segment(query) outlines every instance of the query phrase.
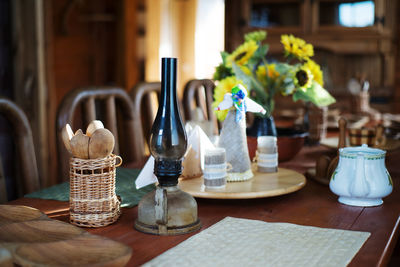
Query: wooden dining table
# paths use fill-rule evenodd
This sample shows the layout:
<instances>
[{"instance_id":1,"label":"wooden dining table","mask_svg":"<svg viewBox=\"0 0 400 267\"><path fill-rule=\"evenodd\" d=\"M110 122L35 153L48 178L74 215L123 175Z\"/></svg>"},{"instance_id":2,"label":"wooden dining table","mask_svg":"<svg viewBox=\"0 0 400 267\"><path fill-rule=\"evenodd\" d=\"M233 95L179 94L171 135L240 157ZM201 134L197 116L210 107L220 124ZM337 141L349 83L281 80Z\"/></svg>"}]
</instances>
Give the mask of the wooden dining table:
<instances>
[{"instance_id":1,"label":"wooden dining table","mask_svg":"<svg viewBox=\"0 0 400 267\"><path fill-rule=\"evenodd\" d=\"M333 194L327 186L311 179L307 179L306 185L299 191L284 195L266 198L246 199L203 199L197 198L199 218L202 224L200 232L228 216L232 217L252 219L270 222L283 222L309 226L369 232L372 233L348 266L386 266L391 259L399 235L400 193L400 168L397 164L400 153L393 153L387 156L386 165L393 178L394 190L384 201L383 205L376 207L357 207L344 205L337 201L337 196ZM160 236L141 233L134 229L134 222L137 218L138 207L130 208L123 208L121 216L117 222L106 227L85 229L90 233L107 237L125 244L132 248L132 256L127 266L137 266L145 263L169 249L177 245L198 232L174 236ZM335 150L321 146L305 146L296 157L287 162L280 163L280 167L292 169L302 173L315 166L315 160L322 154L336 154ZM68 211L69 203L59 201L28 198L21 198L9 203L25 205L40 209L50 217L57 220L68 221L69 217Z\"/></svg>"}]
</instances>

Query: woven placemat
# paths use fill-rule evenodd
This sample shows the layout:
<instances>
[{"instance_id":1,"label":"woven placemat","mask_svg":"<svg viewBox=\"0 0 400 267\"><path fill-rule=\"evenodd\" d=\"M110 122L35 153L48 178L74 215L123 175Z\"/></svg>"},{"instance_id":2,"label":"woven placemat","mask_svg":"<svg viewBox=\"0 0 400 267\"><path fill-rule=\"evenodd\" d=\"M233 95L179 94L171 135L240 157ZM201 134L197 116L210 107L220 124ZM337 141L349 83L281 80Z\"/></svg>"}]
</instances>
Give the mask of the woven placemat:
<instances>
[{"instance_id":1,"label":"woven placemat","mask_svg":"<svg viewBox=\"0 0 400 267\"><path fill-rule=\"evenodd\" d=\"M116 173L116 195L120 196L122 201L121 203L121 207L133 207L137 205L142 197L149 192L155 189L154 185L150 185L140 189L136 189L135 185L135 181L140 171L139 169L117 168ZM65 201L69 201L70 188L69 187L69 181L64 183L60 184L50 187L25 195L25 197L32 198L49 199L54 200Z\"/></svg>"},{"instance_id":2,"label":"woven placemat","mask_svg":"<svg viewBox=\"0 0 400 267\"><path fill-rule=\"evenodd\" d=\"M330 229L284 223L269 223L261 221L227 217L205 230L193 236L145 264L144 266L263 266L336 266L346 266L359 250L370 235L370 233L344 230Z\"/></svg>"}]
</instances>

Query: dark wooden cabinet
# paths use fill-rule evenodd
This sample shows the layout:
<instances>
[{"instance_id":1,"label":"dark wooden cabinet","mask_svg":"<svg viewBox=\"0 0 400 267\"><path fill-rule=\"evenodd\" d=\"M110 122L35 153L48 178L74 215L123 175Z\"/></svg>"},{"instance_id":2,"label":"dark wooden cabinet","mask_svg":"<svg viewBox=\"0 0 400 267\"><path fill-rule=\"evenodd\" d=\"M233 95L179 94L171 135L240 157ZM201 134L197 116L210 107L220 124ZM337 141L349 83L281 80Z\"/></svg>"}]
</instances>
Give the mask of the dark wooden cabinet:
<instances>
[{"instance_id":1,"label":"dark wooden cabinet","mask_svg":"<svg viewBox=\"0 0 400 267\"><path fill-rule=\"evenodd\" d=\"M399 3L395 0L356 1L350 0L229 0L226 3L226 50L232 51L243 42L243 35L248 32L261 29L265 30L269 33L266 41L270 46L268 57L281 59L280 56L283 50L280 40L281 34L293 34L314 45L315 53L314 59L319 63L324 71L325 85L333 94L342 94L347 92L347 83L350 78L363 76L371 83L371 97L390 99L395 93L395 59L398 46L398 39L397 19L399 12ZM367 9L363 9L366 22L363 26L358 21L363 19L355 6L359 4L367 4ZM350 10L352 16L347 16L351 22L341 21L343 8Z\"/></svg>"}]
</instances>

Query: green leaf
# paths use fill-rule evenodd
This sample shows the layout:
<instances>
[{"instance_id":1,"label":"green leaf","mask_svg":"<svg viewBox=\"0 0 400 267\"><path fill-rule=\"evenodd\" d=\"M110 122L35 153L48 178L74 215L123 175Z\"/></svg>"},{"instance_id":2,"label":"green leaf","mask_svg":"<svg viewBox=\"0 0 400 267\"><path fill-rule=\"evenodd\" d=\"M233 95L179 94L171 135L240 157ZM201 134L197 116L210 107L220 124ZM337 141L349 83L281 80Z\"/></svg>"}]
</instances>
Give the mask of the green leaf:
<instances>
[{"instance_id":1,"label":"green leaf","mask_svg":"<svg viewBox=\"0 0 400 267\"><path fill-rule=\"evenodd\" d=\"M226 78L227 77L233 76L234 74L231 68L227 67L223 64L219 64L221 65L217 66L214 74L213 77L214 80L218 80L218 81Z\"/></svg>"},{"instance_id":2,"label":"green leaf","mask_svg":"<svg viewBox=\"0 0 400 267\"><path fill-rule=\"evenodd\" d=\"M253 56L254 57L260 58L260 59L265 57L267 54L269 49L269 45L265 44L264 45L260 45L256 51L255 52Z\"/></svg>"},{"instance_id":3,"label":"green leaf","mask_svg":"<svg viewBox=\"0 0 400 267\"><path fill-rule=\"evenodd\" d=\"M267 113L272 112L273 104L274 100L273 99L274 95L268 95L268 92L265 90L263 85L255 78L244 73L237 64L233 63L232 65L236 78L242 81L249 92L250 94L250 91L254 91L256 94L256 98L254 99L257 103L262 105L267 111Z\"/></svg>"},{"instance_id":4,"label":"green leaf","mask_svg":"<svg viewBox=\"0 0 400 267\"><path fill-rule=\"evenodd\" d=\"M301 90L296 90L296 91L293 95L293 100L296 101L300 99L305 101L309 101L316 105L320 107L325 106L327 106L335 102L335 99L330 95L328 91L320 86L317 82L313 81L312 86L305 91L305 92Z\"/></svg>"},{"instance_id":5,"label":"green leaf","mask_svg":"<svg viewBox=\"0 0 400 267\"><path fill-rule=\"evenodd\" d=\"M235 75L238 79L243 81L243 82L246 86L248 90L255 90L258 95L262 95L264 96L265 94L264 88L260 82L253 77L245 74L240 68L237 64L233 63L232 65ZM264 101L265 99L266 101L266 97L264 97Z\"/></svg>"},{"instance_id":6,"label":"green leaf","mask_svg":"<svg viewBox=\"0 0 400 267\"><path fill-rule=\"evenodd\" d=\"M259 46L250 59L249 58L248 65L251 70L252 68L252 70L257 68L259 64L263 62L264 61L269 48L269 46L267 45L259 45Z\"/></svg>"},{"instance_id":7,"label":"green leaf","mask_svg":"<svg viewBox=\"0 0 400 267\"><path fill-rule=\"evenodd\" d=\"M258 31L256 31L248 33L244 35L244 38L246 42L252 40L258 42L260 42L266 39L267 35L267 32L262 30Z\"/></svg>"},{"instance_id":8,"label":"green leaf","mask_svg":"<svg viewBox=\"0 0 400 267\"><path fill-rule=\"evenodd\" d=\"M226 59L229 55L230 54L224 51L221 52L221 56L223 63L221 64L226 65Z\"/></svg>"},{"instance_id":9,"label":"green leaf","mask_svg":"<svg viewBox=\"0 0 400 267\"><path fill-rule=\"evenodd\" d=\"M275 68L275 70L279 73L281 74L279 75L286 75L292 70L295 68L294 66L286 64L287 63L276 63Z\"/></svg>"}]
</instances>

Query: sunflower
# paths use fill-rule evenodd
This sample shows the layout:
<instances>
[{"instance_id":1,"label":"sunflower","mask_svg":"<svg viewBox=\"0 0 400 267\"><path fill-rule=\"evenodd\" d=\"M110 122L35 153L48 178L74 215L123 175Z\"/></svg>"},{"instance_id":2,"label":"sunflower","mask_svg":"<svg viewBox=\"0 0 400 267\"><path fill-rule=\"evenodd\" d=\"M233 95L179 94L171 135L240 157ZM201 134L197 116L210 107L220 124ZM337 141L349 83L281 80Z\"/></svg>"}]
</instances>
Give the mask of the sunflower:
<instances>
[{"instance_id":1,"label":"sunflower","mask_svg":"<svg viewBox=\"0 0 400 267\"><path fill-rule=\"evenodd\" d=\"M253 55L256 50L258 49L258 45L257 44L254 40L249 40L251 41L246 42L241 45L230 55L226 58L226 64L228 67L232 67L232 63L234 62L238 65L240 66L245 65L248 61Z\"/></svg>"},{"instance_id":2,"label":"sunflower","mask_svg":"<svg viewBox=\"0 0 400 267\"><path fill-rule=\"evenodd\" d=\"M313 75L309 69L307 67L303 66L295 73L294 78L294 82L295 86L300 87L298 88L305 92L307 89L307 88L311 87L313 79Z\"/></svg>"},{"instance_id":3,"label":"sunflower","mask_svg":"<svg viewBox=\"0 0 400 267\"><path fill-rule=\"evenodd\" d=\"M280 75L278 71L276 71L275 66L276 68L276 64L268 64L267 66L268 72L268 76L273 79L277 78Z\"/></svg>"},{"instance_id":4,"label":"sunflower","mask_svg":"<svg viewBox=\"0 0 400 267\"><path fill-rule=\"evenodd\" d=\"M232 76L221 80L215 88L214 93L214 97L213 108L216 108L219 104L219 103L223 101L226 93L231 93L233 87L234 87L239 84L243 85L242 81L238 80L236 77ZM223 121L227 115L229 110L222 110L218 111L215 111L215 112L217 116L218 120Z\"/></svg>"},{"instance_id":5,"label":"sunflower","mask_svg":"<svg viewBox=\"0 0 400 267\"><path fill-rule=\"evenodd\" d=\"M314 52L313 47L311 44L307 44L303 39L297 38L292 35L282 35L281 38L281 43L283 44L285 51L286 56L292 55L301 60L305 60L314 55Z\"/></svg>"},{"instance_id":6,"label":"sunflower","mask_svg":"<svg viewBox=\"0 0 400 267\"><path fill-rule=\"evenodd\" d=\"M315 81L321 85L322 88L324 83L323 78L323 73L319 65L314 61L310 59L303 65L310 70L313 75Z\"/></svg>"},{"instance_id":7,"label":"sunflower","mask_svg":"<svg viewBox=\"0 0 400 267\"><path fill-rule=\"evenodd\" d=\"M256 73L257 79L261 81L261 82L265 84L266 82L266 77L269 77L270 79L274 79L278 78L280 74L279 73L276 69L275 70L276 64L272 63L272 64L261 65L257 68Z\"/></svg>"},{"instance_id":8,"label":"sunflower","mask_svg":"<svg viewBox=\"0 0 400 267\"><path fill-rule=\"evenodd\" d=\"M258 66L258 67L256 71L256 76L259 81L263 84L266 84L267 69L266 65L262 65Z\"/></svg>"}]
</instances>

